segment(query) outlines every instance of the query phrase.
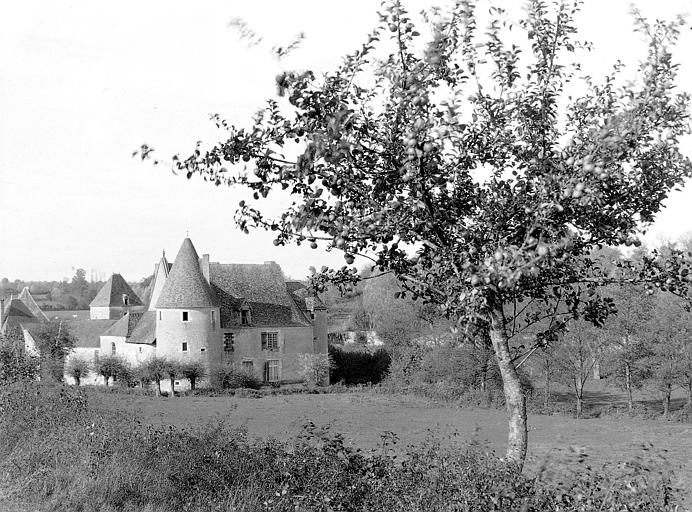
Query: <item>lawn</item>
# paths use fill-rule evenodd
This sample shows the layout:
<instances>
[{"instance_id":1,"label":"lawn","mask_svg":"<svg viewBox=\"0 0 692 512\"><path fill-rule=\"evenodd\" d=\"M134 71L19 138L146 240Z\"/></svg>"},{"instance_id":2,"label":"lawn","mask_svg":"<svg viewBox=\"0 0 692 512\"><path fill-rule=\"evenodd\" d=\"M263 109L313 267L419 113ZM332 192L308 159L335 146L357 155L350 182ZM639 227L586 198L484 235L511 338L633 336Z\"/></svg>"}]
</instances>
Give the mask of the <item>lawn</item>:
<instances>
[{"instance_id":1,"label":"lawn","mask_svg":"<svg viewBox=\"0 0 692 512\"><path fill-rule=\"evenodd\" d=\"M202 397L155 398L143 396L108 394L98 394L94 397L114 407L135 412L144 422L190 428L223 419L232 425L246 428L251 437L286 440L300 434L305 424L312 420L318 427L341 433L349 444L365 449L380 447L383 432L391 432L397 436L400 446L419 443L433 435L451 444L479 441L500 454L505 450L507 429L504 411L478 408L460 408L432 403L422 398L361 392L337 394L266 396L262 398ZM529 419L529 470L534 469L547 457L562 459L572 453L572 459L576 464L577 453L587 453L586 462L596 466L630 459L639 455L648 456L655 452L664 453L676 473L678 484L685 489L692 489L692 428L689 424L637 419L621 420L602 418L576 420L565 416L550 416L532 415ZM652 445L654 449L642 453L642 445Z\"/></svg>"}]
</instances>

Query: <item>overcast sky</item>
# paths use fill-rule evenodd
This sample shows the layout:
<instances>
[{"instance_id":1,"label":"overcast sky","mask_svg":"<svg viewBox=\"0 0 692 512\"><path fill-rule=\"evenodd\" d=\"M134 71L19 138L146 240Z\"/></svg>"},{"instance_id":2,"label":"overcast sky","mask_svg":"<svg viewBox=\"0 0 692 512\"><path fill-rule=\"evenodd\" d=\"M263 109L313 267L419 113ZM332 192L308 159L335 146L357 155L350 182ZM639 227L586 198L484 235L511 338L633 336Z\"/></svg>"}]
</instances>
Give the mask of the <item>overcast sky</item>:
<instances>
[{"instance_id":1,"label":"overcast sky","mask_svg":"<svg viewBox=\"0 0 692 512\"><path fill-rule=\"evenodd\" d=\"M213 262L279 262L288 276L305 277L309 265L342 265L342 255L301 247L274 248L271 235L260 231L245 236L234 227L233 212L243 193L173 176L166 167L153 167L131 158L131 152L144 142L156 147L160 156L189 152L196 140L212 141L215 133L207 115L218 112L226 118L244 121L274 94L274 77L281 68L330 69L344 53L357 47L375 22L379 1L283 0L222 1L44 1L24 0L0 6L0 277L29 280L60 279L74 275L73 268L97 269L104 275L119 271L131 282L150 274L163 248L172 260L188 230L199 253L209 253ZM640 36L633 32L628 0L587 0L580 18L581 37L593 41L596 49L583 64L596 73L605 71L618 59L634 64L644 49ZM650 241L676 237L692 229L692 186L673 196L648 237ZM669 18L679 13L692 13L692 0L642 0L635 2L648 17ZM692 93L692 32L687 26L680 44L681 86ZM268 46L287 42L300 30L307 36L300 50L281 65L271 57ZM268 42L251 49L227 23L236 16L243 19ZM683 141L685 154L692 154L690 138ZM427 2L408 2L416 10Z\"/></svg>"}]
</instances>

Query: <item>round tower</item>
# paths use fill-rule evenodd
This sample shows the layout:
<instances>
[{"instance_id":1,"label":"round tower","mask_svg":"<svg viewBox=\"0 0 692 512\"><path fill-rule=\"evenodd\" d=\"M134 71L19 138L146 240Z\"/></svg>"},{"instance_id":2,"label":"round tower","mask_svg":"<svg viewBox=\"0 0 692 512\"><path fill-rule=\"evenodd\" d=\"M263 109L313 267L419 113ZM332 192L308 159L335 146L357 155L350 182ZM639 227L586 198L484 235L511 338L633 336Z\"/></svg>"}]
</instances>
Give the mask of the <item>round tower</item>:
<instances>
[{"instance_id":1,"label":"round tower","mask_svg":"<svg viewBox=\"0 0 692 512\"><path fill-rule=\"evenodd\" d=\"M177 361L202 360L208 365L221 359L221 338L219 322L219 308L216 304L210 286L201 269L199 257L190 239L186 238L180 248L155 304L156 318L156 355Z\"/></svg>"}]
</instances>

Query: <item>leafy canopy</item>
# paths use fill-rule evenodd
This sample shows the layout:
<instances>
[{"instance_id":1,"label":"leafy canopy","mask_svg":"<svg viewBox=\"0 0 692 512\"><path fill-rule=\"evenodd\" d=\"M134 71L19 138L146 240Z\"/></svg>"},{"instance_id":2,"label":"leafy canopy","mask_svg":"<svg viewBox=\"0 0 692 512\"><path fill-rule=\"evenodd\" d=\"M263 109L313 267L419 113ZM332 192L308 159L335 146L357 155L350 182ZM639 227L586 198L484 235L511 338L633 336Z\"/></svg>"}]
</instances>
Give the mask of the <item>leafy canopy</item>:
<instances>
[{"instance_id":1,"label":"leafy canopy","mask_svg":"<svg viewBox=\"0 0 692 512\"><path fill-rule=\"evenodd\" d=\"M620 279L654 284L685 295L689 270L681 253L641 260L642 265L622 265L616 277L589 254L604 245L640 245L638 237L660 209L662 201L691 174L692 162L679 151L678 139L689 131L689 95L675 88L677 68L670 54L683 21L648 23L635 11L636 28L650 43L633 82L625 81L620 63L602 81L580 76L579 65L569 61L589 48L575 39L579 2L530 0L523 18L512 23L501 8L491 8L489 25L481 31L474 2L458 1L447 13L435 8L423 14L418 24L398 0L383 3L379 21L361 48L345 57L335 70L317 78L311 71L285 72L276 77L279 98L270 100L248 129L212 116L226 138L206 151L200 145L189 157L174 156L174 169L215 183L248 188L254 200L241 201L235 218L244 232L256 226L276 231L276 245L292 241L344 251L347 265L340 269L323 269L312 278L319 291L327 280L351 286L358 278L352 264L356 255L371 258L380 271L394 273L412 295L439 305L446 314L456 318L486 317L487 309L539 301L550 318L582 316L598 324L613 306L589 289ZM263 198L282 200L287 193L293 201L276 219L263 214ZM508 321L535 322L543 317L522 317L522 308L515 307ZM151 157L152 148L142 146L141 158ZM571 98L566 91L584 91Z\"/></svg>"}]
</instances>

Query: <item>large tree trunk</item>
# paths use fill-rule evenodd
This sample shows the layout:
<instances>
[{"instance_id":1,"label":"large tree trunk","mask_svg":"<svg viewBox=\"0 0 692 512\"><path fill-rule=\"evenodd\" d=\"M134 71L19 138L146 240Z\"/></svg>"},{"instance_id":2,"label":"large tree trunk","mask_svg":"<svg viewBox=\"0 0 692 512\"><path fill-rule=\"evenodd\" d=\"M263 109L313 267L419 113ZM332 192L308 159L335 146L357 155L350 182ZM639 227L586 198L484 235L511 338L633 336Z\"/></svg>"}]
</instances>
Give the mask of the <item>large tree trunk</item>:
<instances>
[{"instance_id":1,"label":"large tree trunk","mask_svg":"<svg viewBox=\"0 0 692 512\"><path fill-rule=\"evenodd\" d=\"M196 382L196 378L195 377L191 377L189 380L190 382L191 390L194 391L195 389Z\"/></svg>"},{"instance_id":2,"label":"large tree trunk","mask_svg":"<svg viewBox=\"0 0 692 512\"><path fill-rule=\"evenodd\" d=\"M516 466L517 471L521 472L526 457L528 437L527 429L526 400L521 388L521 383L509 350L509 342L505 326L505 316L501 305L492 305L490 312L491 327L490 334L492 344L502 378L508 418L508 445L506 457L507 462Z\"/></svg>"},{"instance_id":3,"label":"large tree trunk","mask_svg":"<svg viewBox=\"0 0 692 512\"><path fill-rule=\"evenodd\" d=\"M175 379L174 377L170 377L170 397L173 398L175 397Z\"/></svg>"},{"instance_id":4,"label":"large tree trunk","mask_svg":"<svg viewBox=\"0 0 692 512\"><path fill-rule=\"evenodd\" d=\"M157 397L160 397L161 395L161 380L157 378L156 383L155 392Z\"/></svg>"},{"instance_id":5,"label":"large tree trunk","mask_svg":"<svg viewBox=\"0 0 692 512\"><path fill-rule=\"evenodd\" d=\"M689 380L688 383L688 390L687 407L691 407L692 409L692 380Z\"/></svg>"},{"instance_id":6,"label":"large tree trunk","mask_svg":"<svg viewBox=\"0 0 692 512\"><path fill-rule=\"evenodd\" d=\"M633 415L633 400L632 387L631 374L631 370L629 362L625 362L625 379L628 401L628 411L629 415Z\"/></svg>"}]
</instances>

